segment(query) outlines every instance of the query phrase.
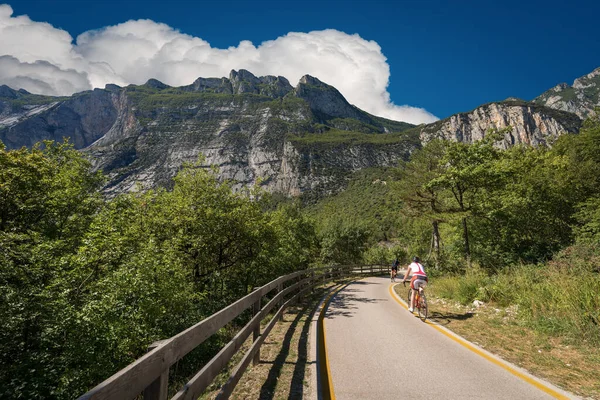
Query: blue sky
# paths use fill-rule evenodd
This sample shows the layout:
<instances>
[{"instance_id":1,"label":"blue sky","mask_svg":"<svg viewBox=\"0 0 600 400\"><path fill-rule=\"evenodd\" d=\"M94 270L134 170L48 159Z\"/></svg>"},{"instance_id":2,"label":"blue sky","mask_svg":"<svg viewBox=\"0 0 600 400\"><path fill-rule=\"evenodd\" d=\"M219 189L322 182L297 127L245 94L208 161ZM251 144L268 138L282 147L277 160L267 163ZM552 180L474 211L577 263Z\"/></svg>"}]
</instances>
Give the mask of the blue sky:
<instances>
[{"instance_id":1,"label":"blue sky","mask_svg":"<svg viewBox=\"0 0 600 400\"><path fill-rule=\"evenodd\" d=\"M600 66L600 36L597 29L600 12L600 1L399 1L309 1L295 2L273 1L127 1L74 1L60 0L46 1L20 0L6 2L13 8L14 16L26 14L34 21L45 22L70 33L73 38L84 32L138 19L148 19L166 24L182 33L203 39L213 47L225 49L247 39L258 47L263 41L274 40L291 32L307 32L333 29L349 34L358 34L361 38L378 44L389 65L389 95L393 104L420 107L440 118L472 109L481 104L513 96L529 100L560 82L568 83Z\"/></svg>"}]
</instances>

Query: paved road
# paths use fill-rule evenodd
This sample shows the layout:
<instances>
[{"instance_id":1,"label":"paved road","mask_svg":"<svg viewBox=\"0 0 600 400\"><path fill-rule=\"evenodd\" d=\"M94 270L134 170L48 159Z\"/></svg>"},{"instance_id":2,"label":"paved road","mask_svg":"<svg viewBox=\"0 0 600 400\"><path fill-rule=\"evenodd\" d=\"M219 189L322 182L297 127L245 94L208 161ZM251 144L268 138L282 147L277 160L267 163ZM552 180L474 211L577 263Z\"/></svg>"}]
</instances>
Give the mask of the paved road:
<instances>
[{"instance_id":1,"label":"paved road","mask_svg":"<svg viewBox=\"0 0 600 400\"><path fill-rule=\"evenodd\" d=\"M389 292L389 278L374 277L352 283L333 297L325 315L326 345L335 398L339 400L354 399L473 399L548 399L553 397L445 336L409 313L394 300Z\"/></svg>"}]
</instances>

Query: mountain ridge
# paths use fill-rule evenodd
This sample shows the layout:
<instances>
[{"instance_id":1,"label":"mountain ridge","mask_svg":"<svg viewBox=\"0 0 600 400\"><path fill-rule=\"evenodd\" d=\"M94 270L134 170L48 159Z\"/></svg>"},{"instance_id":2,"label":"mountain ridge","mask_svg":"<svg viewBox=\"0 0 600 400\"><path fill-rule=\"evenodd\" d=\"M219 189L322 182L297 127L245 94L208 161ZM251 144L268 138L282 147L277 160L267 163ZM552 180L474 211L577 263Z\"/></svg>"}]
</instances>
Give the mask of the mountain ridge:
<instances>
[{"instance_id":1,"label":"mountain ridge","mask_svg":"<svg viewBox=\"0 0 600 400\"><path fill-rule=\"evenodd\" d=\"M277 76L258 77L243 68L221 78L199 78L189 85L174 88L152 78L142 85L117 86L113 84L67 97L40 96L0 85L0 138L8 148L29 147L40 140L69 138L76 148L89 154L95 168L103 170L110 178L104 192L111 196L121 192L170 185L173 177L184 162L196 162L201 153L204 157L204 166L218 165L222 179L234 180L239 188L259 183L267 190L297 196L313 191L324 195L340 190L352 172L364 168L393 166L429 140L437 138L470 142L483 138L489 128L514 127L500 145L505 147L520 144L549 146L558 135L578 132L582 119L579 114L561 109L559 102L550 103L539 100L531 102L510 98L504 101L484 104L469 112L456 114L434 123L417 126L372 115L349 103L337 89L309 75L303 76L294 88L285 77ZM578 90L596 89L595 71L576 81Z\"/></svg>"},{"instance_id":2,"label":"mountain ridge","mask_svg":"<svg viewBox=\"0 0 600 400\"><path fill-rule=\"evenodd\" d=\"M595 113L595 109L600 106L600 66L591 72L574 80L573 84L561 83L550 89L534 99L533 102L543 104L549 107L573 113L584 119Z\"/></svg>"}]
</instances>

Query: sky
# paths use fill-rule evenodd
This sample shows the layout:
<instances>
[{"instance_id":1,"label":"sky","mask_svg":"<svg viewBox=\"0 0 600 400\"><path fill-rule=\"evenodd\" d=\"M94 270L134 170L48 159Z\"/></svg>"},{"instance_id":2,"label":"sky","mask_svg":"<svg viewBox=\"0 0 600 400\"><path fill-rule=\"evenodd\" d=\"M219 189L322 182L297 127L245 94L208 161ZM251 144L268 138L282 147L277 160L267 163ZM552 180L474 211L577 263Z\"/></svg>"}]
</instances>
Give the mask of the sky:
<instances>
[{"instance_id":1,"label":"sky","mask_svg":"<svg viewBox=\"0 0 600 400\"><path fill-rule=\"evenodd\" d=\"M115 83L122 85L143 83L152 77L174 86L190 84L198 77L228 76L230 70L244 68L258 75L282 75L295 87L301 75L310 74L335 87L353 104L376 115L414 123L424 123L473 109L482 104L514 97L530 100L560 82L568 83L600 66L600 36L597 31L600 1L512 1L374 1L288 1L258 0L251 1L113 0L96 1L46 0L14 0L0 6L0 83L37 93L63 95Z\"/></svg>"}]
</instances>

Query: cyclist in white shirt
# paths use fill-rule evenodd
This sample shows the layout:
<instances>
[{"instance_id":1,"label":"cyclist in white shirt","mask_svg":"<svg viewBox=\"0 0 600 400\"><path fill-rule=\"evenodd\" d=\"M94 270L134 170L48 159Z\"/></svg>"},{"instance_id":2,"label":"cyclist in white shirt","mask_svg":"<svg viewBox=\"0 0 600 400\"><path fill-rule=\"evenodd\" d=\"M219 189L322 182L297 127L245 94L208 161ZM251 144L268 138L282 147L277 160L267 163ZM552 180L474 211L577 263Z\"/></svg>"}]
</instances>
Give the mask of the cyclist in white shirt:
<instances>
[{"instance_id":1,"label":"cyclist in white shirt","mask_svg":"<svg viewBox=\"0 0 600 400\"><path fill-rule=\"evenodd\" d=\"M412 263L408 267L402 282L406 282L410 273L412 273L412 278L410 282L410 286L412 290L411 299L409 307L409 312L413 313L414 307L415 291L419 290L420 287L425 287L428 281L428 279L423 266L420 262L420 258L415 256Z\"/></svg>"}]
</instances>

